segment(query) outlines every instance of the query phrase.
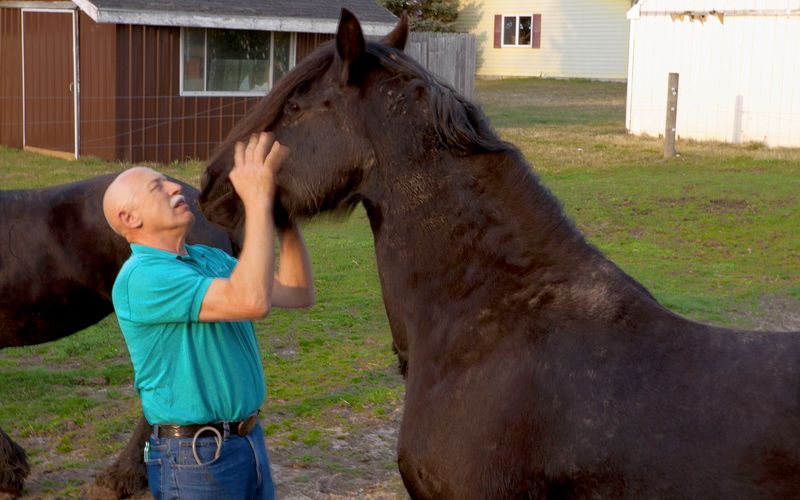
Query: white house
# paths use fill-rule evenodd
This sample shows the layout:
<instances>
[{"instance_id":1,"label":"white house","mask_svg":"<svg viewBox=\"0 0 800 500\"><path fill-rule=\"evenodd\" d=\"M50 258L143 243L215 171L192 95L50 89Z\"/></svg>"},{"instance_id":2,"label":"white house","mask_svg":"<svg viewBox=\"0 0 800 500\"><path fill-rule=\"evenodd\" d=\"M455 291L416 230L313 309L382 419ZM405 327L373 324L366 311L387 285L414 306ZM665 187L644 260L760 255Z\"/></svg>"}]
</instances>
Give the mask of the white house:
<instances>
[{"instance_id":1,"label":"white house","mask_svg":"<svg viewBox=\"0 0 800 500\"><path fill-rule=\"evenodd\" d=\"M631 0L542 0L535 2L519 0L460 0L460 8L456 24L457 30L475 34L477 39L477 76L483 77L530 76L622 80L626 79L628 24L625 14L631 4Z\"/></svg>"},{"instance_id":2,"label":"white house","mask_svg":"<svg viewBox=\"0 0 800 500\"><path fill-rule=\"evenodd\" d=\"M630 31L626 125L630 133L657 136L664 133L668 74L679 73L679 83L676 130L678 137L739 143L755 141L771 146L800 147L800 0L642 0L629 10Z\"/></svg>"}]
</instances>

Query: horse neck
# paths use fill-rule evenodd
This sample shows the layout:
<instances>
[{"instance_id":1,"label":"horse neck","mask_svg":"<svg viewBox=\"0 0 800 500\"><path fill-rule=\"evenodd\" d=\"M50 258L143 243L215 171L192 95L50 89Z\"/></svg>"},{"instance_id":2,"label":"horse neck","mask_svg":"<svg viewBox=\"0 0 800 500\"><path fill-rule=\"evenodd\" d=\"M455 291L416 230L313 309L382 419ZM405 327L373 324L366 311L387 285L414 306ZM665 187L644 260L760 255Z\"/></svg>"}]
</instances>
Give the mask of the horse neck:
<instances>
[{"instance_id":1,"label":"horse neck","mask_svg":"<svg viewBox=\"0 0 800 500\"><path fill-rule=\"evenodd\" d=\"M395 338L401 350L407 339L398 337L397 332L411 336L415 330L427 336L436 335L431 331L442 330L442 335L449 335L459 326L441 323L457 318L468 328L478 312L490 305L497 308L523 307L536 301L539 293L555 283L565 283L591 261L606 262L584 239L563 214L557 201L534 177L518 152L510 151L461 157L447 153L398 161L398 154L388 154L379 164L372 182L374 192L365 192L365 203L374 233L376 253L385 304Z\"/></svg>"},{"instance_id":2,"label":"horse neck","mask_svg":"<svg viewBox=\"0 0 800 500\"><path fill-rule=\"evenodd\" d=\"M449 275L472 266L479 259L487 272L531 273L542 267L550 267L571 257L585 257L594 253L564 215L558 202L538 181L515 150L503 152L461 156L447 154L410 159L402 164L394 160L379 168L379 195L366 197L380 258L409 259L408 272L423 271L427 272L446 271Z\"/></svg>"}]
</instances>

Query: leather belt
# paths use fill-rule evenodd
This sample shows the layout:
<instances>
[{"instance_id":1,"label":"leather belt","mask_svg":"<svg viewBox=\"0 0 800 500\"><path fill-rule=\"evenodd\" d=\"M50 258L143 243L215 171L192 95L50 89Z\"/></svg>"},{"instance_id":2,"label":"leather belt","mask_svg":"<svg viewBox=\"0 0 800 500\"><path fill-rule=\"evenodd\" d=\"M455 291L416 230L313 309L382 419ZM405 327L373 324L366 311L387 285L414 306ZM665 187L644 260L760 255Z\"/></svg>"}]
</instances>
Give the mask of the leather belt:
<instances>
[{"instance_id":1,"label":"leather belt","mask_svg":"<svg viewBox=\"0 0 800 500\"><path fill-rule=\"evenodd\" d=\"M197 432L205 427L210 427L215 429L224 435L224 430L225 422L214 422L216 423L183 425L167 424L157 424L158 433L158 437L178 438L193 438ZM258 422L258 413L254 413L246 419L241 421L233 421L227 422L230 434L241 436L245 436L249 434Z\"/></svg>"}]
</instances>

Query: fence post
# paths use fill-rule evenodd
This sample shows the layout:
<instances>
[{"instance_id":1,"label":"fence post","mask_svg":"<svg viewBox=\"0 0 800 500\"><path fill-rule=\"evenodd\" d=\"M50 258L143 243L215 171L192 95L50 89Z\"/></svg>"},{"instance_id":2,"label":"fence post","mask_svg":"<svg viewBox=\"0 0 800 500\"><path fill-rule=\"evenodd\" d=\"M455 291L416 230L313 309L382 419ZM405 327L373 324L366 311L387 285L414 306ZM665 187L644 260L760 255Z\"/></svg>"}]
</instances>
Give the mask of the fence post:
<instances>
[{"instance_id":1,"label":"fence post","mask_svg":"<svg viewBox=\"0 0 800 500\"><path fill-rule=\"evenodd\" d=\"M674 157L676 153L675 145L678 93L679 73L669 73L668 82L667 107L666 116L664 152L664 158L670 158Z\"/></svg>"}]
</instances>

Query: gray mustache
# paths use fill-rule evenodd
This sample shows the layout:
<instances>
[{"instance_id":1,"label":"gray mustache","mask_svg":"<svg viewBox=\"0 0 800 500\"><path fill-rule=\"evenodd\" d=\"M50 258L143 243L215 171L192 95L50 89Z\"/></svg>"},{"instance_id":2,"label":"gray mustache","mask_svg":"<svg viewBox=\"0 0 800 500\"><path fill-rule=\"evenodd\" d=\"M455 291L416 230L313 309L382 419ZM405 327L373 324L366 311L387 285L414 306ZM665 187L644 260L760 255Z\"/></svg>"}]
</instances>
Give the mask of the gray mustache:
<instances>
[{"instance_id":1,"label":"gray mustache","mask_svg":"<svg viewBox=\"0 0 800 500\"><path fill-rule=\"evenodd\" d=\"M175 208L179 203L183 202L185 203L186 201L184 196L180 194L179 194L172 196L170 199L170 207Z\"/></svg>"}]
</instances>

